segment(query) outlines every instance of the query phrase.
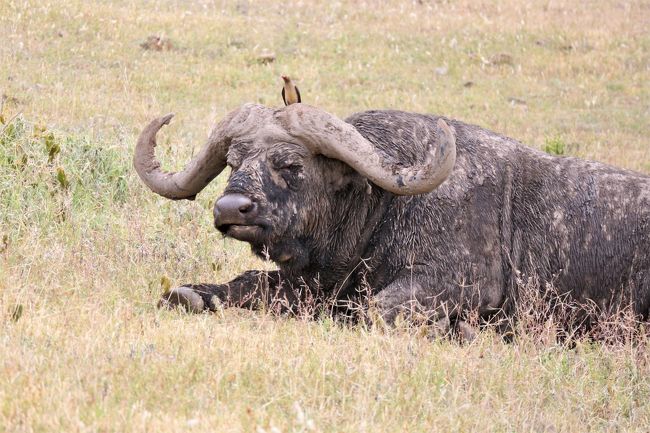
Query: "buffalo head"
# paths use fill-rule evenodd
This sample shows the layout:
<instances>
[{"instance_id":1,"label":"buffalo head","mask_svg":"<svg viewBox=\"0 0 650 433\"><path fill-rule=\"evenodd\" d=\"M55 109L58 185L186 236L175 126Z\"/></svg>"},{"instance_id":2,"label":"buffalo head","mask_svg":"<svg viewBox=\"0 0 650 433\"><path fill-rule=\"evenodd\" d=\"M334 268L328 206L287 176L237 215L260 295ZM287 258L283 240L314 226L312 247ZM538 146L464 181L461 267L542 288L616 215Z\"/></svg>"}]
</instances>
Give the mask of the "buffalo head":
<instances>
[{"instance_id":1,"label":"buffalo head","mask_svg":"<svg viewBox=\"0 0 650 433\"><path fill-rule=\"evenodd\" d=\"M421 163L411 164L389 157L378 149L351 125L332 115L305 104L294 104L279 110L253 104L246 104L226 116L212 131L206 144L196 157L181 172L173 173L162 171L154 153L157 131L171 120L172 114L153 120L141 133L135 151L134 164L139 176L152 191L171 199L192 199L228 165L232 169L224 193L214 204L215 227L227 236L250 243L256 254L269 257L279 263L288 263L298 267L306 265L310 239L317 238L337 225L328 211L340 195L351 188L361 191L370 190L367 181L386 191L401 195L421 194L433 190L448 177L454 165L456 153L454 133L442 119L438 121L436 132L432 137L420 137L428 146L428 152L420 158Z\"/></svg>"}]
</instances>

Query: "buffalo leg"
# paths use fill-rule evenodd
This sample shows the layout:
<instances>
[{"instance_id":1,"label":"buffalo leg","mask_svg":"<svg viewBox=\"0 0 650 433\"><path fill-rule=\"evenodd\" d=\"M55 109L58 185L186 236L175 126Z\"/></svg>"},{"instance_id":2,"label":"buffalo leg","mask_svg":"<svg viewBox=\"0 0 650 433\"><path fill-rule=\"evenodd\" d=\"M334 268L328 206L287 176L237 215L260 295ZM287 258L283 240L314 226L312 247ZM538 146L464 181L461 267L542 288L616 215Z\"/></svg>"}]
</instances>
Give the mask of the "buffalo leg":
<instances>
[{"instance_id":1,"label":"buffalo leg","mask_svg":"<svg viewBox=\"0 0 650 433\"><path fill-rule=\"evenodd\" d=\"M180 305L190 312L215 311L219 306L249 308L255 308L265 305L284 309L286 305L291 305L295 300L295 295L293 291L285 288L282 282L278 271L247 271L226 284L188 284L172 289L164 294L158 304L159 308L173 308Z\"/></svg>"},{"instance_id":2,"label":"buffalo leg","mask_svg":"<svg viewBox=\"0 0 650 433\"><path fill-rule=\"evenodd\" d=\"M410 277L398 279L381 290L373 299L371 304L377 311L382 320L389 325L393 325L399 316L414 324L426 324L433 325L434 335L441 336L454 334L463 341L472 341L476 336L478 330L460 317L460 300L448 295L431 296L431 291L426 289L416 278Z\"/></svg>"},{"instance_id":3,"label":"buffalo leg","mask_svg":"<svg viewBox=\"0 0 650 433\"><path fill-rule=\"evenodd\" d=\"M435 321L449 317L450 313L448 310L446 302L436 302L436 299L430 297L423 286L416 278L399 278L388 285L375 295L371 303L377 310L381 317L386 323L393 324L398 316L402 316L408 318L430 321Z\"/></svg>"}]
</instances>

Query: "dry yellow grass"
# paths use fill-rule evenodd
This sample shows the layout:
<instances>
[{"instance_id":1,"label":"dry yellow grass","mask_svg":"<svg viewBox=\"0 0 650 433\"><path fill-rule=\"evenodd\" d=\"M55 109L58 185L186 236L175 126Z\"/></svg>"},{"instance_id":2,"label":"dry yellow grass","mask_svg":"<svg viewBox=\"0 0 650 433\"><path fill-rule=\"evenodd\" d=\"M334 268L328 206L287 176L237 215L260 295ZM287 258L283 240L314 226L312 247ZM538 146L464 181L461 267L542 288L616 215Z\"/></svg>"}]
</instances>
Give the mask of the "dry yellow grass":
<instances>
[{"instance_id":1,"label":"dry yellow grass","mask_svg":"<svg viewBox=\"0 0 650 433\"><path fill-rule=\"evenodd\" d=\"M573 350L528 340L506 345L489 332L469 346L424 340L414 331L377 331L235 311L195 316L155 310L163 275L174 283L227 280L245 269L270 266L251 257L245 244L223 239L211 229L211 203L224 183L220 179L193 202L167 202L144 190L129 166L135 134L151 117L173 110L179 117L166 132L160 153L169 166L178 167L200 146L213 120L247 100L280 106L280 73L295 75L304 100L342 116L371 107L438 113L483 125L541 149L551 143L564 152L650 173L650 79L650 3L606 1L315 2L221 1L0 1L0 93L5 95L2 114L13 126L0 126L0 431L284 431L552 431L647 431L650 421L650 369L646 350L625 345L613 347L583 343ZM175 44L171 51L145 51L138 45L151 35L165 35ZM277 61L263 66L255 61L263 51L274 51ZM49 161L45 142L58 144L62 150ZM70 184L65 188L56 177L60 167Z\"/></svg>"}]
</instances>

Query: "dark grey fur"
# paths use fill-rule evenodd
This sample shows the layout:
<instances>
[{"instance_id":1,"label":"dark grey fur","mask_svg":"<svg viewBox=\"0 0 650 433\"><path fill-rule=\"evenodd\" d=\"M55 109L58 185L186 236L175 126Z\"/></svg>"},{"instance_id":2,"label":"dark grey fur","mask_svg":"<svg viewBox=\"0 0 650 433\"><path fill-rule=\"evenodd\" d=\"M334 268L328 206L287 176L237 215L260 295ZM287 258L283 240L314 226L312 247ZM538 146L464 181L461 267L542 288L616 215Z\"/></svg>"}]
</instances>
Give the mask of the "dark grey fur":
<instances>
[{"instance_id":1,"label":"dark grey fur","mask_svg":"<svg viewBox=\"0 0 650 433\"><path fill-rule=\"evenodd\" d=\"M257 202L266 228L264 237L251 243L254 252L278 262L279 271L265 274L251 270L226 285L189 285L165 296L173 303L181 303L198 308L214 308L214 295L229 304L251 306L270 292L292 305L314 290L341 298L352 297L362 285L372 287L373 302L389 322L402 310L425 312L431 320L461 317L464 311L475 310L484 318L509 307L517 297L517 282L534 275L580 302L590 299L603 308L629 304L642 319L648 319L650 304L650 176L572 157L554 157L477 126L448 119L457 136L457 159L452 175L437 190L425 195L384 197L384 191L368 183L344 163L309 153L302 145L239 143L234 138L230 146L229 163L234 167L225 193L242 193ZM395 111L371 111L354 114L346 120L381 151L406 164L416 161L426 150L419 137L434 135L438 117ZM367 242L359 241L371 217L380 217ZM355 250L364 261L359 266ZM376 211L383 204L386 210Z\"/></svg>"}]
</instances>

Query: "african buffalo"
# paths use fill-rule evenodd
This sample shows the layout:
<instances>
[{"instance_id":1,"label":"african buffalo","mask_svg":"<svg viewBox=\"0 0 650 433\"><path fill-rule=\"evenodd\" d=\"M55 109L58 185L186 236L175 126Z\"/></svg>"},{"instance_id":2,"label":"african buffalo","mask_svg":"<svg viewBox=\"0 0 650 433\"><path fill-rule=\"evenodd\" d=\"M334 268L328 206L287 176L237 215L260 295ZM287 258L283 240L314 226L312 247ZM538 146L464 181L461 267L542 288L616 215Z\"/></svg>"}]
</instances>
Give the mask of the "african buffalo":
<instances>
[{"instance_id":1,"label":"african buffalo","mask_svg":"<svg viewBox=\"0 0 650 433\"><path fill-rule=\"evenodd\" d=\"M169 199L192 199L228 165L232 169L223 195L214 204L215 227L225 235L250 243L254 254L274 260L279 270L271 272L248 271L227 284L184 285L164 295L165 304L181 304L193 311L216 308L215 303L251 307L270 299L281 300L287 309L315 291L339 299L352 299L362 289L370 288L372 303L389 323L401 312L419 311L430 320L460 320L470 310L486 318L516 302L518 281L534 275L579 302L588 301L604 309L627 304L639 318L648 319L650 304L650 176L578 158L551 156L483 128L438 116L394 111L370 111L354 114L344 121L310 105L296 104L278 109L248 103L227 115L213 130L203 150L179 173L165 173L154 155L156 132L171 120L171 114L151 122L139 136L133 164L148 188Z\"/></svg>"}]
</instances>

